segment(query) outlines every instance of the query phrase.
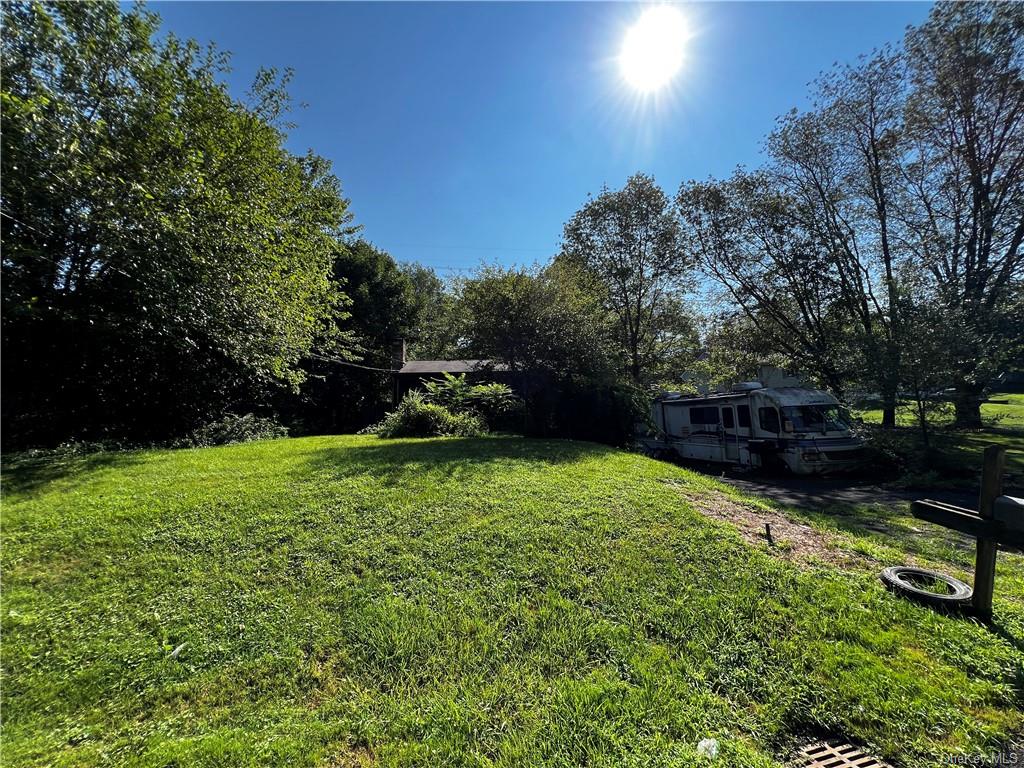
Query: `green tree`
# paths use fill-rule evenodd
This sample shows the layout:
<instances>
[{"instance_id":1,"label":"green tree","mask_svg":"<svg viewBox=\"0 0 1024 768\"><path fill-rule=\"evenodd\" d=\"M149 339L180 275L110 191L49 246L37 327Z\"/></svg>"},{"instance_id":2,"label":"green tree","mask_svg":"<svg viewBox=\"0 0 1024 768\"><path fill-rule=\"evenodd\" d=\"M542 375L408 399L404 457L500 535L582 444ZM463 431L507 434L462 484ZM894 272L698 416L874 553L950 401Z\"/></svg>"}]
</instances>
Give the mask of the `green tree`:
<instances>
[{"instance_id":1,"label":"green tree","mask_svg":"<svg viewBox=\"0 0 1024 768\"><path fill-rule=\"evenodd\" d=\"M507 364L515 372L543 373L559 379L571 375L590 378L613 376L617 361L617 347L612 320L598 297L584 289L585 281L570 265L557 263L544 269L534 270L515 268L485 267L473 277L462 281L459 301L465 317L464 334L465 353L475 357L493 358Z\"/></svg>"},{"instance_id":2,"label":"green tree","mask_svg":"<svg viewBox=\"0 0 1024 768\"><path fill-rule=\"evenodd\" d=\"M458 302L463 318L463 349L468 356L500 360L510 366L515 388L525 401L527 431L621 444L632 436L635 423L647 405L636 388L619 381L625 357L615 316L607 309L601 293L593 290L593 276L565 260L558 260L544 268L525 269L490 267L461 282Z\"/></svg>"},{"instance_id":3,"label":"green tree","mask_svg":"<svg viewBox=\"0 0 1024 768\"><path fill-rule=\"evenodd\" d=\"M778 347L772 335L770 322L757 322L740 310L726 310L706 316L702 331L702 349L699 358L688 366L682 382L666 382L665 389L697 392L730 385L737 382L756 380L761 365L769 365L788 370L797 370L802 368L789 354L777 351Z\"/></svg>"},{"instance_id":4,"label":"green tree","mask_svg":"<svg viewBox=\"0 0 1024 768\"><path fill-rule=\"evenodd\" d=\"M769 174L737 172L731 179L721 182L692 182L682 185L677 199L687 246L700 260L705 272L726 290L726 299L748 320L743 326L754 343L763 344L762 355L779 354L792 361L795 367L825 383L832 390L842 394L858 362L850 355L849 318L832 268L832 254L802 224L797 201L774 186Z\"/></svg>"},{"instance_id":5,"label":"green tree","mask_svg":"<svg viewBox=\"0 0 1024 768\"><path fill-rule=\"evenodd\" d=\"M348 243L337 255L334 261L332 276L337 288L349 297L349 317L339 319L339 331L351 334L355 344L354 352L360 355L361 362L371 366L386 367L390 365L395 342L407 337L418 325L424 305L416 293L416 288L407 270L400 267L389 254L361 238Z\"/></svg>"},{"instance_id":6,"label":"green tree","mask_svg":"<svg viewBox=\"0 0 1024 768\"><path fill-rule=\"evenodd\" d=\"M415 305L416 323L410 332L407 352L410 358L423 360L452 359L458 357L461 336L464 319L461 315L457 287L444 281L430 268L417 263L404 263L401 268L410 281Z\"/></svg>"},{"instance_id":7,"label":"green tree","mask_svg":"<svg viewBox=\"0 0 1024 768\"><path fill-rule=\"evenodd\" d=\"M1000 369L1018 359L1021 342L1019 304L1015 299L1024 270L1024 5L966 2L937 4L924 24L908 31L903 49L878 52L857 66L839 68L817 82L811 110L787 115L768 141L769 164L757 174L739 173L727 182L684 186L678 199L688 234L708 270L752 319L768 324L775 346L837 389L855 382L882 393L885 425L892 427L900 388L919 391L924 380L932 382L943 372L956 390L956 425L980 427L980 400L985 386ZM919 354L925 339L944 354L923 360ZM925 322L941 323L945 327L924 333Z\"/></svg>"},{"instance_id":8,"label":"green tree","mask_svg":"<svg viewBox=\"0 0 1024 768\"><path fill-rule=\"evenodd\" d=\"M629 178L622 190L605 190L585 204L565 225L562 249L559 259L590 275L600 288L603 301L617 320L620 343L627 353L629 374L635 382L659 375L651 369L658 360L674 351L666 348L676 341L684 347L692 343L692 334L681 333L679 292L689 286L691 260L682 245L679 226L669 199L650 176L637 174Z\"/></svg>"},{"instance_id":9,"label":"green tree","mask_svg":"<svg viewBox=\"0 0 1024 768\"><path fill-rule=\"evenodd\" d=\"M937 3L924 24L908 32L905 45L910 84L907 106L906 184L908 201L902 214L917 264L934 279L930 300L937 302L947 319L958 326L952 382L956 389L956 424L965 427L981 426L980 395L990 378L1015 357L1023 336L1014 291L1019 291L1024 271L1024 5L1016 3Z\"/></svg>"},{"instance_id":10,"label":"green tree","mask_svg":"<svg viewBox=\"0 0 1024 768\"><path fill-rule=\"evenodd\" d=\"M790 112L768 139L769 164L765 180L793 201L790 211L822 256L822 275L834 283L836 304L832 312L845 318L855 339L867 386L882 393L884 427L894 427L901 373L902 336L900 271L911 256L900 244L901 233L897 208L901 200L902 178L900 168L905 96L903 60L898 53L882 51L857 65L838 68L816 81L814 109L802 114Z\"/></svg>"},{"instance_id":11,"label":"green tree","mask_svg":"<svg viewBox=\"0 0 1024 768\"><path fill-rule=\"evenodd\" d=\"M297 387L304 375L299 363L313 347L343 347L334 323L343 299L329 275L350 215L328 163L315 155L294 156L284 148L288 77L261 71L245 104L232 99L218 78L226 65L224 56L170 36L158 39L158 17L137 7L124 13L115 3L5 3L2 48L2 181L5 387L6 437L24 442L47 442L72 436L115 434L149 439L184 432L242 399L281 387Z\"/></svg>"}]
</instances>

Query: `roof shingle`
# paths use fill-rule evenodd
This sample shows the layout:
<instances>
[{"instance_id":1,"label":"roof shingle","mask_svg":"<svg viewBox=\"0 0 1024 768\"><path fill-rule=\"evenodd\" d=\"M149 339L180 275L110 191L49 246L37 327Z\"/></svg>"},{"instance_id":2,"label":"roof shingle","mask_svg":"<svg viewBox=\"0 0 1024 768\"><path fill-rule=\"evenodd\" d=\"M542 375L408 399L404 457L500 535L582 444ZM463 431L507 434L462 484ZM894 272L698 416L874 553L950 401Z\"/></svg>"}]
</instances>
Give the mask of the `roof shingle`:
<instances>
[{"instance_id":1,"label":"roof shingle","mask_svg":"<svg viewBox=\"0 0 1024 768\"><path fill-rule=\"evenodd\" d=\"M406 362L399 371L402 374L447 373L455 374L482 371L508 371L508 366L499 362L483 359L476 360L467 359L465 360L416 360Z\"/></svg>"}]
</instances>

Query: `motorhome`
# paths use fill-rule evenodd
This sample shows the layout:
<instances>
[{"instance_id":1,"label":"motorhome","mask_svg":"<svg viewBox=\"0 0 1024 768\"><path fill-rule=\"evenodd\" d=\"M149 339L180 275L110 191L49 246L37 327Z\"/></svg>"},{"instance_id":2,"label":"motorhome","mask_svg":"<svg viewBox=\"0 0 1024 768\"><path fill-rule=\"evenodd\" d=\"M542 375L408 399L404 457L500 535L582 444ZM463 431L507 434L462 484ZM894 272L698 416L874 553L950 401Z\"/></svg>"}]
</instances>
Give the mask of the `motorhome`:
<instances>
[{"instance_id":1,"label":"motorhome","mask_svg":"<svg viewBox=\"0 0 1024 768\"><path fill-rule=\"evenodd\" d=\"M806 386L799 380L774 369L762 368L758 380L734 385L726 391L693 396L665 392L652 403L651 415L656 432L640 440L651 454L677 453L682 458L751 467L780 468L799 474L821 474L845 471L862 465L865 451L863 440L853 433L850 417L839 401L827 392Z\"/></svg>"}]
</instances>

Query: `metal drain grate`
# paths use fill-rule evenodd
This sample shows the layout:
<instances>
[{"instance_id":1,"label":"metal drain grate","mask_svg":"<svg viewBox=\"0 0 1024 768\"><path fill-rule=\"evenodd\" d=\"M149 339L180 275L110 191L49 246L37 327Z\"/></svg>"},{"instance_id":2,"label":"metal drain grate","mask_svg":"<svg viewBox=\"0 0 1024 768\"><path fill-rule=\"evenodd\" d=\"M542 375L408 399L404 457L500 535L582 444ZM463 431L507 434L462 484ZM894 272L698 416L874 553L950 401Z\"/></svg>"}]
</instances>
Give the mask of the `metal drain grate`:
<instances>
[{"instance_id":1,"label":"metal drain grate","mask_svg":"<svg viewBox=\"0 0 1024 768\"><path fill-rule=\"evenodd\" d=\"M801 748L794 763L794 768L891 768L888 764L876 758L866 755L858 748L845 743L818 742Z\"/></svg>"}]
</instances>

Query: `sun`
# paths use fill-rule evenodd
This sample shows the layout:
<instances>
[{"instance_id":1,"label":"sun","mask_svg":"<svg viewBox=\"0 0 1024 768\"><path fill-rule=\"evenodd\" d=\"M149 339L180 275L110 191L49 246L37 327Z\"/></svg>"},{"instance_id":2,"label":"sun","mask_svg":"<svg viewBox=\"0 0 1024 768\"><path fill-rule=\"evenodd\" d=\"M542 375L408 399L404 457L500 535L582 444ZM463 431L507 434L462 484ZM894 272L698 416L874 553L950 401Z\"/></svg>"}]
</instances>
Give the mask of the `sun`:
<instances>
[{"instance_id":1,"label":"sun","mask_svg":"<svg viewBox=\"0 0 1024 768\"><path fill-rule=\"evenodd\" d=\"M633 88L642 93L652 93L661 89L673 79L682 67L688 33L687 23L680 11L671 5L658 5L645 10L636 22L627 30L619 56L619 63L622 76Z\"/></svg>"}]
</instances>

